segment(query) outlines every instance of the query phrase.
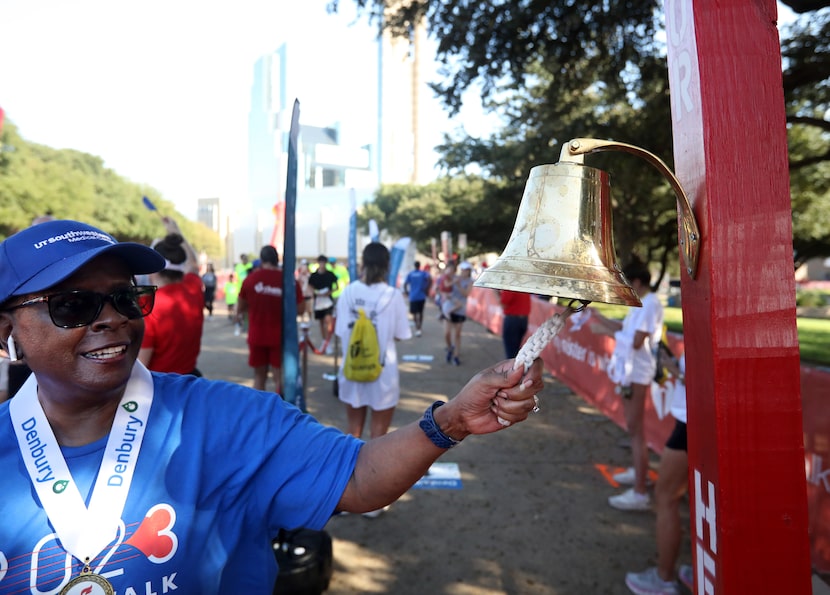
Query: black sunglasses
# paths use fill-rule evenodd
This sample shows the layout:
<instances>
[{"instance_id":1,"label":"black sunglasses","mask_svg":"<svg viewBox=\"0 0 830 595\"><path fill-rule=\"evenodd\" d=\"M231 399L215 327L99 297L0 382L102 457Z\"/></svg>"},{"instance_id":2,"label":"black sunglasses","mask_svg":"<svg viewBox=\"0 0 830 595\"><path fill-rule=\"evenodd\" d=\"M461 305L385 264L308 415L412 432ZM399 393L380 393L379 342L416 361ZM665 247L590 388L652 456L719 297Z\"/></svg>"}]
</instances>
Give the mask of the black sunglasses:
<instances>
[{"instance_id":1,"label":"black sunglasses","mask_svg":"<svg viewBox=\"0 0 830 595\"><path fill-rule=\"evenodd\" d=\"M143 318L152 312L157 286L134 286L128 288L118 289L109 294L79 290L57 293L30 299L6 309L12 310L40 303L47 303L51 321L57 326L63 328L76 328L89 325L97 319L103 308L105 302L110 302L119 313L130 319Z\"/></svg>"}]
</instances>

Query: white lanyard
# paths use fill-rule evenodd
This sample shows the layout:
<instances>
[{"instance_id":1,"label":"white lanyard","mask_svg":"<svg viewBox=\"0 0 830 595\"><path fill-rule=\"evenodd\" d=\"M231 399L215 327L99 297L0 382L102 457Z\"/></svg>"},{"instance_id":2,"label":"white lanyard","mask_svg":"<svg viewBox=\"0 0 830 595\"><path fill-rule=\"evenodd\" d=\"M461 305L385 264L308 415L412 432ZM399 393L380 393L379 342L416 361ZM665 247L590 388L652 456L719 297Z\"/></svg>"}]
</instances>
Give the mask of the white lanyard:
<instances>
[{"instance_id":1,"label":"white lanyard","mask_svg":"<svg viewBox=\"0 0 830 595\"><path fill-rule=\"evenodd\" d=\"M39 499L64 549L81 561L94 559L116 536L136 465L153 398L153 383L151 373L137 361L117 410L97 476L88 509L75 483L37 396L37 382L33 373L10 403L10 412L20 451Z\"/></svg>"}]
</instances>

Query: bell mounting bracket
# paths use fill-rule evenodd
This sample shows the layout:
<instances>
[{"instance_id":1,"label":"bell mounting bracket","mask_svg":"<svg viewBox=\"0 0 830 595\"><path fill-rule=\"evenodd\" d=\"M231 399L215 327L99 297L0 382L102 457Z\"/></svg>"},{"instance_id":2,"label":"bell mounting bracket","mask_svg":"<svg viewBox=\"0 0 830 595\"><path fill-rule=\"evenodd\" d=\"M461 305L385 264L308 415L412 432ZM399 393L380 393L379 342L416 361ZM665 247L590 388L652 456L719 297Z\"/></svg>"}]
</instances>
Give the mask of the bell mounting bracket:
<instances>
[{"instance_id":1,"label":"bell mounting bracket","mask_svg":"<svg viewBox=\"0 0 830 595\"><path fill-rule=\"evenodd\" d=\"M699 228L687 196L677 178L665 163L657 156L639 147L621 142L584 138L576 138L563 145L559 160L577 164L584 164L584 155L606 151L616 151L629 153L641 157L656 168L669 182L677 197L678 215L680 221L679 232L679 242L688 274L694 279L697 273L700 245L700 235Z\"/></svg>"}]
</instances>

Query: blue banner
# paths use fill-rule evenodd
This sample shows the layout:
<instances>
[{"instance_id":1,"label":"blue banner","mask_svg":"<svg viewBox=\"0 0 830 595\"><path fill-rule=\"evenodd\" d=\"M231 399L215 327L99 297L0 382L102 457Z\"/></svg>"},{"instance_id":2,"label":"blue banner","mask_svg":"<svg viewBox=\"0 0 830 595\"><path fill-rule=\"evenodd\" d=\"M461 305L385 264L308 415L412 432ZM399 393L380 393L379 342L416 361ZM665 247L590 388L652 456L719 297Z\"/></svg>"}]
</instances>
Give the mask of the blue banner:
<instances>
[{"instance_id":1,"label":"blue banner","mask_svg":"<svg viewBox=\"0 0 830 595\"><path fill-rule=\"evenodd\" d=\"M357 212L355 192L354 189L350 189L351 212L349 222L348 249L348 268L350 280L358 280L357 253Z\"/></svg>"},{"instance_id":2,"label":"blue banner","mask_svg":"<svg viewBox=\"0 0 830 595\"><path fill-rule=\"evenodd\" d=\"M283 399L294 404L304 412L306 411L303 391L301 370L299 360L299 338L297 320L297 300L295 280L296 258L296 239L295 220L297 192L299 118L299 101L295 99L292 115L289 136L285 200L283 262L283 336L282 340L283 354Z\"/></svg>"},{"instance_id":3,"label":"blue banner","mask_svg":"<svg viewBox=\"0 0 830 595\"><path fill-rule=\"evenodd\" d=\"M391 250L390 261L390 269L388 277L388 283L393 287L397 286L398 277L403 263L406 252L409 247L411 240L408 236L397 241Z\"/></svg>"}]
</instances>

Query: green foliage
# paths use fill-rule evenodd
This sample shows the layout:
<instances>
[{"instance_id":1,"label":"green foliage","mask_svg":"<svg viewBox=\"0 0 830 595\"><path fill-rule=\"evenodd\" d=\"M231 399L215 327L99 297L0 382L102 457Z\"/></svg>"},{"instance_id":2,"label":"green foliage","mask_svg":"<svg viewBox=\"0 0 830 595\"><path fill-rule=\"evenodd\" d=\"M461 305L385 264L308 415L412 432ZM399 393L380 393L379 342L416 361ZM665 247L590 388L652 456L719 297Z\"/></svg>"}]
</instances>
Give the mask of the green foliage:
<instances>
[{"instance_id":1,"label":"green foliage","mask_svg":"<svg viewBox=\"0 0 830 595\"><path fill-rule=\"evenodd\" d=\"M665 48L655 39L662 26L662 3L652 0L609 0L599 3L586 0L495 0L489 3L472 0L415 0L390 6L383 0L353 0L364 13L396 35L411 35L413 23L424 22L438 43L437 57L442 66L432 87L452 113L460 109L462 94L475 85L481 86L482 106L503 116L506 125L489 138L475 138L462 131L446 135L440 148L442 163L449 175L479 171L483 182L477 213L486 221L498 221L508 232L513 223L509 216L521 195L528 172L534 165L558 161L558 147L573 137L609 138L641 147L672 164L672 139ZM782 31L783 81L789 122L796 264L813 256L830 256L828 165L830 158L830 18L827 0L786 0L796 12L804 12L796 24ZM612 173L615 246L623 264L631 253L661 266L661 276L678 268L675 198L664 179L638 161L629 168L618 154L591 156L585 163ZM338 1L334 0L329 5L336 12Z\"/></svg>"},{"instance_id":2,"label":"green foliage","mask_svg":"<svg viewBox=\"0 0 830 595\"><path fill-rule=\"evenodd\" d=\"M830 252L830 192L830 161L819 161L796 167L790 167L794 254L794 264L796 268L813 258L827 256ZM821 132L815 127L791 126L788 135L791 161L805 163L813 156L818 155L830 145L830 133Z\"/></svg>"},{"instance_id":3,"label":"green foliage","mask_svg":"<svg viewBox=\"0 0 830 595\"><path fill-rule=\"evenodd\" d=\"M800 307L804 307L815 308L827 306L827 293L817 290L799 290L796 294L796 305Z\"/></svg>"},{"instance_id":4,"label":"green foliage","mask_svg":"<svg viewBox=\"0 0 830 595\"><path fill-rule=\"evenodd\" d=\"M428 246L432 238L438 239L443 231L450 231L456 239L460 233L467 233L469 254L501 250L509 237L521 195L507 197L498 195L499 187L486 183L480 177L468 175L445 177L427 185L383 185L376 194L373 202L365 205L359 216L359 225L364 225L370 219L375 219L379 227L398 237L410 236L422 246Z\"/></svg>"},{"instance_id":5,"label":"green foliage","mask_svg":"<svg viewBox=\"0 0 830 595\"><path fill-rule=\"evenodd\" d=\"M830 252L830 121L826 116L830 109L830 10L813 10L800 18L783 30L782 57L784 68L783 79L787 113L794 242L794 264L796 268L813 258L829 256Z\"/></svg>"},{"instance_id":6,"label":"green foliage","mask_svg":"<svg viewBox=\"0 0 830 595\"><path fill-rule=\"evenodd\" d=\"M797 325L800 356L803 363L824 366L830 366L830 325L830 319L797 317ZM669 331L683 334L682 308L664 307L664 321ZM629 307L604 304L591 303L591 307L597 309L606 317L621 320L627 313Z\"/></svg>"},{"instance_id":7,"label":"green foliage","mask_svg":"<svg viewBox=\"0 0 830 595\"><path fill-rule=\"evenodd\" d=\"M655 0L608 0L600 3L569 0L494 0L487 2L476 0L415 0L391 4L384 0L354 0L358 7L394 34L408 37L413 23L428 22L430 35L438 41L437 58L444 66L441 73L444 79L432 85L449 109L456 111L461 105L461 95L475 82L480 82L484 97L498 95L505 89L523 88L532 84L535 74L531 67L541 63L547 71L556 74L565 89L583 88L599 80L616 86L621 72L638 65L641 55L654 45L659 3ZM331 9L336 11L338 1L330 2Z\"/></svg>"},{"instance_id":8,"label":"green foliage","mask_svg":"<svg viewBox=\"0 0 830 595\"><path fill-rule=\"evenodd\" d=\"M679 333L683 333L683 328L682 309L678 307L664 307L664 323L670 332ZM590 307L596 309L606 317L611 319L622 320L630 309L628 306L598 303L591 303Z\"/></svg>"},{"instance_id":9,"label":"green foliage","mask_svg":"<svg viewBox=\"0 0 830 595\"><path fill-rule=\"evenodd\" d=\"M151 212L143 205L142 196L148 196L161 212L175 217L186 237L197 250L204 248L211 257L218 258L222 252L222 245L216 233L200 224L189 221L175 211L173 204L165 200L152 188L132 183L104 166L102 158L73 150L60 150L24 141L14 124L6 119L0 139L0 216L0 240L30 225L33 218L47 213L59 218L81 220L101 228L122 241L133 241L147 244L165 232L156 213Z\"/></svg>"},{"instance_id":10,"label":"green foliage","mask_svg":"<svg viewBox=\"0 0 830 595\"><path fill-rule=\"evenodd\" d=\"M824 366L830 366L830 341L827 340L830 335L830 320L822 318L810 318L798 317L797 321L800 355L803 362Z\"/></svg>"}]
</instances>

